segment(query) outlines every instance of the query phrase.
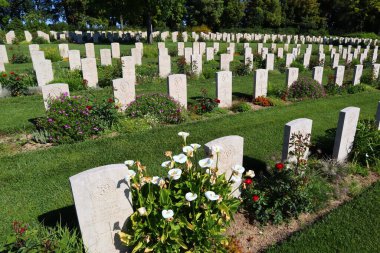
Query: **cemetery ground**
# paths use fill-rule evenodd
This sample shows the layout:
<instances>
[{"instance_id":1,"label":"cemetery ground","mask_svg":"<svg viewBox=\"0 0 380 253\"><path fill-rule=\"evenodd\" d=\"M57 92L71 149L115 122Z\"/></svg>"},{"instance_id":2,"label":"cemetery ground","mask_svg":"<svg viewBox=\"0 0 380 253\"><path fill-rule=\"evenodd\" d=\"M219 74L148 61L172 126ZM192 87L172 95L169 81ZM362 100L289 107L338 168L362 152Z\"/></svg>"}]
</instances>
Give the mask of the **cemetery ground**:
<instances>
[{"instance_id":1,"label":"cemetery ground","mask_svg":"<svg viewBox=\"0 0 380 253\"><path fill-rule=\"evenodd\" d=\"M148 175L160 175L164 172L157 165L164 161L163 150L172 150L177 154L179 143L177 132L182 131L190 132L191 142L203 144L219 137L231 135L238 135L244 137L244 168L255 170L257 174L279 161L283 142L283 128L286 123L298 118L307 118L313 120L312 143L323 149L323 138L328 130L336 127L340 110L349 106L360 107L360 119L374 118L380 95L380 91L364 84L366 90L360 93L329 96L315 100L307 100L295 102L283 102L279 97L279 93L285 86L285 73L275 70L269 72L268 96L276 106L242 113L236 113L223 109L201 116L188 115L184 123L177 125L158 125L148 129L111 129L98 138L71 144L66 144L33 150L23 149L34 129L31 120L46 115L41 95L0 99L0 180L1 184L0 201L0 230L5 232L0 235L0 241L9 233L13 219L30 223L44 222L47 226L53 226L59 221L72 227L77 227L76 215L69 182L69 177L85 170L108 164L121 163L127 159L139 160L148 167ZM368 177L362 177L369 171L352 167L347 181L342 181L338 188L348 188L347 193L337 197L318 173L313 176L316 194L330 192L327 195L337 208L325 217L315 216L311 219L301 220L296 227L293 220L290 224L281 225L283 230L276 238L270 237L278 231L247 223L238 216L235 226L246 228L236 231L231 231L245 240L241 244L247 248L261 240L265 241L252 249L262 249L285 238L298 229L304 229L283 242L270 248L268 252L373 252L380 248L380 242L377 226L380 222L379 213L379 201L380 183L375 183L366 190L370 182L377 181L378 175L370 171ZM157 45L150 46L144 45L143 66L135 68L139 83L136 87L136 94L157 93L167 93L166 79L158 79ZM209 97L215 97L215 73L220 65L216 62L203 62L203 75L199 78L188 78L188 95L189 103L194 98L201 95L201 89L207 89ZM252 101L253 83L252 74L233 77L233 101ZM66 82L68 65L66 61L59 60L53 63L55 78L53 83ZM70 91L71 95L81 95L90 93L97 97L113 97L113 92L109 86L102 89ZM6 64L6 70L22 73L32 68L32 63ZM327 84L329 75L334 74L327 56L322 83ZM8 52L17 51L28 55L28 45L13 45L7 47ZM253 230L248 226L255 226L255 239L249 239L243 231ZM243 62L242 44L238 44L236 58ZM169 53L176 54L177 49L174 43L166 43ZM177 57L171 56L172 72L177 73ZM131 46L121 45L122 55L129 55ZM78 49L84 54L84 45L69 44L70 49ZM338 208L336 202L340 196L349 202ZM99 80L107 78L107 71L99 70ZM42 49L55 50L57 45L40 45ZM100 48L110 48L110 45L95 45L96 57ZM300 71L300 76L311 76L311 70ZM224 52L228 44L220 42L220 51ZM332 208L321 204L322 213ZM253 49L257 48L257 43L249 43ZM305 226L319 218L315 224Z\"/></svg>"}]
</instances>

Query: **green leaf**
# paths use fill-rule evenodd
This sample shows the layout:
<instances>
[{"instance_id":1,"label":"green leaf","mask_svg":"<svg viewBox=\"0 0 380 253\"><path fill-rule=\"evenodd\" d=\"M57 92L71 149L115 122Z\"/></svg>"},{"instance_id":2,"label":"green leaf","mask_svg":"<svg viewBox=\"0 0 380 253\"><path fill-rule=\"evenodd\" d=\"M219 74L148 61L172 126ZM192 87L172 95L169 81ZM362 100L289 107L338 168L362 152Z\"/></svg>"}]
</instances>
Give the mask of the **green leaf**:
<instances>
[{"instance_id":1,"label":"green leaf","mask_svg":"<svg viewBox=\"0 0 380 253\"><path fill-rule=\"evenodd\" d=\"M134 248L132 252L130 253L135 253L143 246L143 242L139 242Z\"/></svg>"}]
</instances>

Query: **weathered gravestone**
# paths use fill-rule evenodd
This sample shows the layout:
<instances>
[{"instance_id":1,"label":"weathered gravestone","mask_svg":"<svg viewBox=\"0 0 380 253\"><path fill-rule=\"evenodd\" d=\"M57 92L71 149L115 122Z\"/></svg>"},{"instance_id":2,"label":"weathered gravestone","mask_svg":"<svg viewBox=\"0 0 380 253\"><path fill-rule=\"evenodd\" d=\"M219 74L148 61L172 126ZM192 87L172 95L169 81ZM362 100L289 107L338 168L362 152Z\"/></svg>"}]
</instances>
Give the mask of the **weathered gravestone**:
<instances>
[{"instance_id":1,"label":"weathered gravestone","mask_svg":"<svg viewBox=\"0 0 380 253\"><path fill-rule=\"evenodd\" d=\"M128 105L135 100L135 95L136 97L135 90L135 83L131 82L126 79L122 78L117 79L113 80L113 86L114 96L117 102L121 105L120 110L122 111L126 109L127 105Z\"/></svg>"},{"instance_id":2,"label":"weathered gravestone","mask_svg":"<svg viewBox=\"0 0 380 253\"><path fill-rule=\"evenodd\" d=\"M353 81L353 85L361 84L360 83L360 82L362 74L363 69L363 65L355 65L354 72Z\"/></svg>"},{"instance_id":3,"label":"weathered gravestone","mask_svg":"<svg viewBox=\"0 0 380 253\"><path fill-rule=\"evenodd\" d=\"M170 96L180 103L180 105L184 107L185 108L187 108L187 82L186 75L184 74L176 74L172 75L169 75L167 80L168 90L168 95Z\"/></svg>"},{"instance_id":4,"label":"weathered gravestone","mask_svg":"<svg viewBox=\"0 0 380 253\"><path fill-rule=\"evenodd\" d=\"M311 54L310 53L306 53L304 54L303 65L306 69L307 68L309 67Z\"/></svg>"},{"instance_id":5,"label":"weathered gravestone","mask_svg":"<svg viewBox=\"0 0 380 253\"><path fill-rule=\"evenodd\" d=\"M97 86L98 80L98 74L97 70L96 59L94 58L85 58L81 59L81 64L83 79L86 80L87 84L87 86L93 88Z\"/></svg>"},{"instance_id":6,"label":"weathered gravestone","mask_svg":"<svg viewBox=\"0 0 380 253\"><path fill-rule=\"evenodd\" d=\"M284 49L282 48L278 48L277 53L277 57L281 59L283 58L284 53Z\"/></svg>"},{"instance_id":7,"label":"weathered gravestone","mask_svg":"<svg viewBox=\"0 0 380 253\"><path fill-rule=\"evenodd\" d=\"M292 54L288 54L290 53L286 54L286 61L285 65L286 67L290 67L290 66L292 63L294 59L294 55Z\"/></svg>"},{"instance_id":8,"label":"weathered gravestone","mask_svg":"<svg viewBox=\"0 0 380 253\"><path fill-rule=\"evenodd\" d=\"M111 50L109 49L100 49L100 55L101 65L104 66L108 66L112 65Z\"/></svg>"},{"instance_id":9,"label":"weathered gravestone","mask_svg":"<svg viewBox=\"0 0 380 253\"><path fill-rule=\"evenodd\" d=\"M92 43L85 43L85 47L86 57L89 58L95 58L95 53L94 44Z\"/></svg>"},{"instance_id":10,"label":"weathered gravestone","mask_svg":"<svg viewBox=\"0 0 380 253\"><path fill-rule=\"evenodd\" d=\"M138 66L142 65L142 54L141 50L136 48L132 48L131 51L131 56L133 56L135 65L139 65Z\"/></svg>"},{"instance_id":11,"label":"weathered gravestone","mask_svg":"<svg viewBox=\"0 0 380 253\"><path fill-rule=\"evenodd\" d=\"M184 50L185 46L184 42L178 42L177 47L177 55L180 56L184 56Z\"/></svg>"},{"instance_id":12,"label":"weathered gravestone","mask_svg":"<svg viewBox=\"0 0 380 253\"><path fill-rule=\"evenodd\" d=\"M338 66L337 66L335 70L335 84L339 86L342 86L343 84L344 78L345 66L340 66L342 65Z\"/></svg>"},{"instance_id":13,"label":"weathered gravestone","mask_svg":"<svg viewBox=\"0 0 380 253\"><path fill-rule=\"evenodd\" d=\"M10 32L6 33L5 37L6 39L6 43L9 44L13 44L13 42L16 38L15 32L13 31L8 31Z\"/></svg>"},{"instance_id":14,"label":"weathered gravestone","mask_svg":"<svg viewBox=\"0 0 380 253\"><path fill-rule=\"evenodd\" d=\"M335 53L333 57L332 64L332 68L334 68L338 67L339 63L339 55L340 57L339 53Z\"/></svg>"},{"instance_id":15,"label":"weathered gravestone","mask_svg":"<svg viewBox=\"0 0 380 253\"><path fill-rule=\"evenodd\" d=\"M24 31L25 41L27 42L31 42L33 39L32 34L28 31Z\"/></svg>"},{"instance_id":16,"label":"weathered gravestone","mask_svg":"<svg viewBox=\"0 0 380 253\"><path fill-rule=\"evenodd\" d=\"M208 155L213 157L213 161L217 159L217 154L212 149L213 146L220 146L221 150L218 156L218 174L222 174L225 173L226 179L230 179L233 171L232 168L236 165L243 165L244 140L244 138L239 136L224 136L226 137L219 138L205 144L205 150ZM236 182L232 184L233 197L239 197L241 193L238 188L241 182ZM214 168L216 165L214 163Z\"/></svg>"},{"instance_id":17,"label":"weathered gravestone","mask_svg":"<svg viewBox=\"0 0 380 253\"><path fill-rule=\"evenodd\" d=\"M120 44L116 42L112 43L111 42L112 58L119 59L120 57Z\"/></svg>"},{"instance_id":18,"label":"weathered gravestone","mask_svg":"<svg viewBox=\"0 0 380 253\"><path fill-rule=\"evenodd\" d=\"M220 70L223 71L229 71L231 58L230 54L221 54L220 57Z\"/></svg>"},{"instance_id":19,"label":"weathered gravestone","mask_svg":"<svg viewBox=\"0 0 380 253\"><path fill-rule=\"evenodd\" d=\"M9 63L9 61L5 45L0 45L0 62L5 63Z\"/></svg>"},{"instance_id":20,"label":"weathered gravestone","mask_svg":"<svg viewBox=\"0 0 380 253\"><path fill-rule=\"evenodd\" d=\"M335 140L333 152L333 158L340 162L344 162L347 158L352 148L352 144L353 144L356 132L356 129L360 113L360 108L354 107L348 107L340 111L338 125Z\"/></svg>"},{"instance_id":21,"label":"weathered gravestone","mask_svg":"<svg viewBox=\"0 0 380 253\"><path fill-rule=\"evenodd\" d=\"M288 68L286 71L286 81L287 87L290 87L294 82L298 80L299 70L298 68Z\"/></svg>"},{"instance_id":22,"label":"weathered gravestone","mask_svg":"<svg viewBox=\"0 0 380 253\"><path fill-rule=\"evenodd\" d=\"M254 99L260 96L262 96L266 97L267 93L268 83L268 70L264 69L256 69L254 75L254 86L253 95Z\"/></svg>"},{"instance_id":23,"label":"weathered gravestone","mask_svg":"<svg viewBox=\"0 0 380 253\"><path fill-rule=\"evenodd\" d=\"M133 56L123 56L125 57L121 57L122 69L122 75L124 79L128 80L129 83L137 84L136 83L135 64Z\"/></svg>"},{"instance_id":24,"label":"weathered gravestone","mask_svg":"<svg viewBox=\"0 0 380 253\"><path fill-rule=\"evenodd\" d=\"M193 50L192 48L185 48L184 51L184 55L186 64L190 64L191 62L191 57Z\"/></svg>"},{"instance_id":25,"label":"weathered gravestone","mask_svg":"<svg viewBox=\"0 0 380 253\"><path fill-rule=\"evenodd\" d=\"M230 71L218 71L220 72L216 72L216 97L220 100L219 107L224 108L228 108L232 106L232 72Z\"/></svg>"},{"instance_id":26,"label":"weathered gravestone","mask_svg":"<svg viewBox=\"0 0 380 253\"><path fill-rule=\"evenodd\" d=\"M319 66L317 66L313 68L312 75L313 79L319 83L320 84L322 84L323 76L323 67Z\"/></svg>"},{"instance_id":27,"label":"weathered gravestone","mask_svg":"<svg viewBox=\"0 0 380 253\"><path fill-rule=\"evenodd\" d=\"M294 152L295 148L294 146L289 146L292 142L291 138L292 140L293 135L301 134L303 138L307 138L309 143L310 142L312 127L312 120L305 118L300 118L287 123L285 126L284 131L283 147L282 152L282 160L283 162L288 161L293 162L297 161L295 156L291 155L290 152ZM303 158L303 159L307 159L308 158L308 154L309 148L306 148Z\"/></svg>"},{"instance_id":28,"label":"weathered gravestone","mask_svg":"<svg viewBox=\"0 0 380 253\"><path fill-rule=\"evenodd\" d=\"M207 47L206 50L206 61L209 61L214 60L214 48L212 47Z\"/></svg>"},{"instance_id":29,"label":"weathered gravestone","mask_svg":"<svg viewBox=\"0 0 380 253\"><path fill-rule=\"evenodd\" d=\"M60 55L63 59L68 58L69 46L68 44L59 44L59 51Z\"/></svg>"},{"instance_id":30,"label":"weathered gravestone","mask_svg":"<svg viewBox=\"0 0 380 253\"><path fill-rule=\"evenodd\" d=\"M44 51L30 51L30 54L32 62L33 68L36 69L40 63L41 62L46 60L45 57Z\"/></svg>"},{"instance_id":31,"label":"weathered gravestone","mask_svg":"<svg viewBox=\"0 0 380 253\"><path fill-rule=\"evenodd\" d=\"M168 55L159 55L159 76L162 78L167 78L167 77L171 72L171 57Z\"/></svg>"},{"instance_id":32,"label":"weathered gravestone","mask_svg":"<svg viewBox=\"0 0 380 253\"><path fill-rule=\"evenodd\" d=\"M119 241L117 233L123 229L128 218L133 214L132 197L130 189L130 182L126 182L124 178L127 173L128 169L124 164L114 164L100 167L85 171L70 177L70 182L83 241L85 247L89 253L115 253L126 252L127 250Z\"/></svg>"},{"instance_id":33,"label":"weathered gravestone","mask_svg":"<svg viewBox=\"0 0 380 253\"><path fill-rule=\"evenodd\" d=\"M269 70L274 70L274 54L272 53L268 53L266 57L266 69Z\"/></svg>"},{"instance_id":34,"label":"weathered gravestone","mask_svg":"<svg viewBox=\"0 0 380 253\"><path fill-rule=\"evenodd\" d=\"M202 55L198 54L194 54L192 55L191 56L191 67L193 74L197 75L198 77L202 72Z\"/></svg>"},{"instance_id":35,"label":"weathered gravestone","mask_svg":"<svg viewBox=\"0 0 380 253\"><path fill-rule=\"evenodd\" d=\"M59 97L63 94L66 96L70 96L68 84L62 83L57 83L55 84L51 84L42 86L42 89L41 87L44 102L45 108L47 111L49 108L49 100L58 98Z\"/></svg>"},{"instance_id":36,"label":"weathered gravestone","mask_svg":"<svg viewBox=\"0 0 380 253\"><path fill-rule=\"evenodd\" d=\"M69 59L69 63L70 69L71 71L76 70L81 70L81 65L80 50L69 50L68 55Z\"/></svg>"},{"instance_id":37,"label":"weathered gravestone","mask_svg":"<svg viewBox=\"0 0 380 253\"><path fill-rule=\"evenodd\" d=\"M54 78L52 64L51 60L42 60L37 63L36 63L34 67L36 73L37 83L38 81L38 86L43 86L51 82Z\"/></svg>"}]
</instances>

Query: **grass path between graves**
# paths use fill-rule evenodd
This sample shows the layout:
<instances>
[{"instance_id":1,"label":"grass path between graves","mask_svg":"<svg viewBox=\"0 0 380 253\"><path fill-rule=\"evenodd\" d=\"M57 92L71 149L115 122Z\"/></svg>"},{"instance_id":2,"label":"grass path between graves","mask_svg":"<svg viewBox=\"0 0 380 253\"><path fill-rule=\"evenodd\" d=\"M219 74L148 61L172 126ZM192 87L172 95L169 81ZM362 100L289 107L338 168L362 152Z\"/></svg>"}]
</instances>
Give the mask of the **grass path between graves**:
<instances>
[{"instance_id":1,"label":"grass path between graves","mask_svg":"<svg viewBox=\"0 0 380 253\"><path fill-rule=\"evenodd\" d=\"M351 201L333 211L319 221L304 230L297 233L292 236L287 240L270 248L266 253L283 253L287 252L292 253L296 252L309 253L317 253L342 252L349 253L380 252L380 232L379 228L380 224L380 181L375 184Z\"/></svg>"},{"instance_id":2,"label":"grass path between graves","mask_svg":"<svg viewBox=\"0 0 380 253\"><path fill-rule=\"evenodd\" d=\"M120 163L127 159L139 160L146 165L151 174L165 173L161 170L160 163L166 160L162 153L167 150L173 150L176 154L180 149L181 141L177 134L180 130L190 132L189 142L203 144L213 139L228 135L239 135L245 138L244 151L244 166L248 169L263 169L275 157L279 159L281 152L284 124L294 119L306 117L313 120L313 132L312 139L322 135L326 129L336 127L340 110L349 106L356 106L361 108L361 118L373 118L376 112L377 103L380 97L380 91L373 91L359 94L339 96L317 100L311 100L293 104L289 106L275 107L264 110L223 116L199 122L153 129L148 131L95 140L90 140L80 143L68 145L63 145L44 150L33 151L0 158L0 232L0 239L4 237L10 229L10 224L14 219L29 222L45 219L55 222L61 214L63 220L75 221L76 216L68 178L84 170L107 164Z\"/></svg>"}]
</instances>

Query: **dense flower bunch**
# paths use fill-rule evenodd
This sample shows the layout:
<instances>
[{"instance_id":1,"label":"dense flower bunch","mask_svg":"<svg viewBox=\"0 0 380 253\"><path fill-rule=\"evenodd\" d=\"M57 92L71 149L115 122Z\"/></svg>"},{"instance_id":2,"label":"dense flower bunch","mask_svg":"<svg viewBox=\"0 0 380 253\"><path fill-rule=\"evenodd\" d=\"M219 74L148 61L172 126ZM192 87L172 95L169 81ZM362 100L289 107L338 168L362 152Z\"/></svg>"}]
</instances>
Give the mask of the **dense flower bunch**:
<instances>
[{"instance_id":1,"label":"dense flower bunch","mask_svg":"<svg viewBox=\"0 0 380 253\"><path fill-rule=\"evenodd\" d=\"M281 163L277 163L274 167L269 176L265 176L258 182L246 179L243 185L242 196L244 209L248 211L250 218L264 224L271 222L278 224L292 217L297 217L300 213L309 211L311 207L311 199L306 190L307 185L303 175L296 175L292 166Z\"/></svg>"},{"instance_id":2,"label":"dense flower bunch","mask_svg":"<svg viewBox=\"0 0 380 253\"><path fill-rule=\"evenodd\" d=\"M208 93L206 89L202 89L201 92L202 92L202 96L194 99L196 101L188 108L191 110L195 113L200 115L205 113L213 111L218 105L221 101L218 98L214 99L208 97Z\"/></svg>"},{"instance_id":3,"label":"dense flower bunch","mask_svg":"<svg viewBox=\"0 0 380 253\"><path fill-rule=\"evenodd\" d=\"M4 72L0 74L0 85L4 88L8 89L10 92L12 97L13 96L17 96L24 95L28 94L28 83L24 80L27 78L26 74L21 74L21 75L14 72L10 72L8 75L6 72Z\"/></svg>"},{"instance_id":4,"label":"dense flower bunch","mask_svg":"<svg viewBox=\"0 0 380 253\"><path fill-rule=\"evenodd\" d=\"M143 118L148 115L156 117L160 123L168 123L177 124L183 121L182 110L180 104L170 97L166 95L156 93L158 94L146 94L136 97L136 100L129 104L125 112L126 115L133 118Z\"/></svg>"},{"instance_id":5,"label":"dense flower bunch","mask_svg":"<svg viewBox=\"0 0 380 253\"><path fill-rule=\"evenodd\" d=\"M123 243L132 248L134 252L223 252L226 239L223 234L237 209L240 203L239 199L232 197L232 182L241 182L244 169L241 165L234 165L232 177L228 181L224 174L218 176L218 158L222 148L218 146L211 147L217 155L212 157L199 160L201 144L187 144L188 133L181 132L177 135L182 137L184 141L181 154L175 155L170 151L164 152L167 159L161 166L166 170L166 176L146 176L146 168L138 161L129 160L125 162L129 169L125 179L132 189L133 207L135 211L131 216L126 231L120 232L120 238Z\"/></svg>"},{"instance_id":6,"label":"dense flower bunch","mask_svg":"<svg viewBox=\"0 0 380 253\"><path fill-rule=\"evenodd\" d=\"M307 77L301 77L291 85L286 91L283 98L293 100L301 100L307 98L317 99L325 96L325 91L323 86L321 85L316 81L311 78Z\"/></svg>"},{"instance_id":7,"label":"dense flower bunch","mask_svg":"<svg viewBox=\"0 0 380 253\"><path fill-rule=\"evenodd\" d=\"M262 96L260 96L258 97L253 100L253 104L258 105L265 107L269 107L274 105L273 104L272 102L269 98Z\"/></svg>"},{"instance_id":8,"label":"dense flower bunch","mask_svg":"<svg viewBox=\"0 0 380 253\"><path fill-rule=\"evenodd\" d=\"M102 100L91 99L88 97L70 97L66 94L62 94L60 97L49 100L49 108L46 113L46 118L41 119L38 123L38 128L47 131L49 134L49 141L55 143L69 143L77 141L81 141L85 139L99 134L106 129L111 127L118 121L117 108L114 104L114 100L110 98Z\"/></svg>"}]
</instances>

